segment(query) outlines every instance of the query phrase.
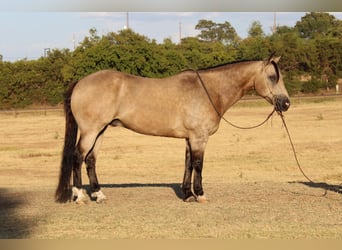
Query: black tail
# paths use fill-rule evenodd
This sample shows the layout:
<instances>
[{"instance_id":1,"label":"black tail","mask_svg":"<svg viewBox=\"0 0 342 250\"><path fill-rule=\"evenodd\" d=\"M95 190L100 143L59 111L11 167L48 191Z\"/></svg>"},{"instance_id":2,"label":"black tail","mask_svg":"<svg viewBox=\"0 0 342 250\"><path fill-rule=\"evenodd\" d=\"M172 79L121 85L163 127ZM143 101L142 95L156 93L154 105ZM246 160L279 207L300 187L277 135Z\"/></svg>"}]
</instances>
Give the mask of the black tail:
<instances>
[{"instance_id":1,"label":"black tail","mask_svg":"<svg viewBox=\"0 0 342 250\"><path fill-rule=\"evenodd\" d=\"M75 151L76 145L78 126L71 110L71 97L74 88L78 82L74 82L76 83L72 84L68 91L66 92L64 104L64 108L66 120L64 145L61 165L61 169L59 179L59 183L55 194L55 198L56 202L64 203L71 199L71 193L70 182L72 171Z\"/></svg>"}]
</instances>

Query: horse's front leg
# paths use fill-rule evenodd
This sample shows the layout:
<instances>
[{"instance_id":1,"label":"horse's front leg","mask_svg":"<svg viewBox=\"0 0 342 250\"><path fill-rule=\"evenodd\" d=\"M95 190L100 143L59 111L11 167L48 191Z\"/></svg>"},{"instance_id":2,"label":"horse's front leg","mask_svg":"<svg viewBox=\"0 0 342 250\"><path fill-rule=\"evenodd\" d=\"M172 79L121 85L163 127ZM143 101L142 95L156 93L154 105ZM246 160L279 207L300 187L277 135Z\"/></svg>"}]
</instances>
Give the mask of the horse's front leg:
<instances>
[{"instance_id":1,"label":"horse's front leg","mask_svg":"<svg viewBox=\"0 0 342 250\"><path fill-rule=\"evenodd\" d=\"M203 166L204 150L202 151L193 151L192 154L192 164L194 171L194 181L193 186L194 192L196 196L196 200L201 203L207 202L208 201L204 194L202 183L202 172Z\"/></svg>"},{"instance_id":2,"label":"horse's front leg","mask_svg":"<svg viewBox=\"0 0 342 250\"><path fill-rule=\"evenodd\" d=\"M186 158L186 164L183 182L182 190L184 194L184 201L191 201L206 202L207 200L204 195L202 184L202 175L204 152L207 141L207 137L201 137L199 138L187 139ZM195 194L192 193L191 189L191 185L192 173L194 169L193 190Z\"/></svg>"},{"instance_id":3,"label":"horse's front leg","mask_svg":"<svg viewBox=\"0 0 342 250\"><path fill-rule=\"evenodd\" d=\"M185 163L185 169L182 187L182 191L184 195L184 196L183 200L187 202L192 202L196 200L195 196L194 195L191 190L191 185L193 168L191 158L191 149L189 139L186 139L186 144Z\"/></svg>"}]
</instances>

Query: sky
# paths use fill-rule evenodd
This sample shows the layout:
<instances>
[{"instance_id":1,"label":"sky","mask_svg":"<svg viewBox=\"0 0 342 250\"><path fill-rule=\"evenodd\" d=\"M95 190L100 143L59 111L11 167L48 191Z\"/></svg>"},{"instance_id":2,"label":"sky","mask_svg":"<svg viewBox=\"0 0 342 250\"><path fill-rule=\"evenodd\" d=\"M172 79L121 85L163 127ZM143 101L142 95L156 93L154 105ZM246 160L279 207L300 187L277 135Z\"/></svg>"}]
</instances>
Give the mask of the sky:
<instances>
[{"instance_id":1,"label":"sky","mask_svg":"<svg viewBox=\"0 0 342 250\"><path fill-rule=\"evenodd\" d=\"M36 59L44 55L44 49L61 49L66 48L72 51L89 33L89 29L96 28L100 36L109 32L116 32L125 28L128 13L129 27L138 33L161 42L166 38L171 38L173 42L178 43L181 26L181 37L196 36L199 32L194 28L200 19L207 19L219 23L227 21L233 26L240 37L243 38L247 37L248 31L250 26L253 21L259 21L261 24L266 34L270 34L274 21L274 12L25 12L0 12L0 53L3 57L3 61L14 61L26 58L29 59ZM292 27L307 13L304 12L276 12L276 24L281 26L286 25ZM329 13L333 15L338 19L342 19L342 12Z\"/></svg>"}]
</instances>

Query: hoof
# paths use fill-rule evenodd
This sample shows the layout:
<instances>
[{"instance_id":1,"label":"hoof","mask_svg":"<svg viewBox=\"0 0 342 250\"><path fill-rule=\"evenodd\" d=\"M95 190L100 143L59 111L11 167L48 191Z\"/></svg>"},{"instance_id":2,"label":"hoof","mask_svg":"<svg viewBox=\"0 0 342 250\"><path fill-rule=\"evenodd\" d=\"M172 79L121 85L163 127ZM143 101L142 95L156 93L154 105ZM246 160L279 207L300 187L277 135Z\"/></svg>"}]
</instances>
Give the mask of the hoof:
<instances>
[{"instance_id":1,"label":"hoof","mask_svg":"<svg viewBox=\"0 0 342 250\"><path fill-rule=\"evenodd\" d=\"M204 196L206 195L200 195L202 196L197 196L197 202L200 203L207 203L210 201Z\"/></svg>"},{"instance_id":2,"label":"hoof","mask_svg":"<svg viewBox=\"0 0 342 250\"><path fill-rule=\"evenodd\" d=\"M73 187L72 190L72 198L75 202L77 204L83 204L87 203L87 199L83 189L79 189L75 187Z\"/></svg>"},{"instance_id":3,"label":"hoof","mask_svg":"<svg viewBox=\"0 0 342 250\"><path fill-rule=\"evenodd\" d=\"M197 199L193 196L190 196L186 198L185 197L184 202L195 202L196 200Z\"/></svg>"},{"instance_id":4,"label":"hoof","mask_svg":"<svg viewBox=\"0 0 342 250\"><path fill-rule=\"evenodd\" d=\"M72 200L74 200L75 201L78 197L81 192L81 189L75 188L77 187L72 187Z\"/></svg>"},{"instance_id":5,"label":"hoof","mask_svg":"<svg viewBox=\"0 0 342 250\"><path fill-rule=\"evenodd\" d=\"M106 199L106 197L100 189L98 192L93 192L91 195L92 198L95 199L96 199L96 203L103 203Z\"/></svg>"},{"instance_id":6,"label":"hoof","mask_svg":"<svg viewBox=\"0 0 342 250\"><path fill-rule=\"evenodd\" d=\"M98 198L96 199L96 203L100 204L101 203L105 203L106 199L106 197L102 198Z\"/></svg>"},{"instance_id":7,"label":"hoof","mask_svg":"<svg viewBox=\"0 0 342 250\"><path fill-rule=\"evenodd\" d=\"M88 201L84 199L77 199L76 198L75 203L79 205L86 204Z\"/></svg>"}]
</instances>

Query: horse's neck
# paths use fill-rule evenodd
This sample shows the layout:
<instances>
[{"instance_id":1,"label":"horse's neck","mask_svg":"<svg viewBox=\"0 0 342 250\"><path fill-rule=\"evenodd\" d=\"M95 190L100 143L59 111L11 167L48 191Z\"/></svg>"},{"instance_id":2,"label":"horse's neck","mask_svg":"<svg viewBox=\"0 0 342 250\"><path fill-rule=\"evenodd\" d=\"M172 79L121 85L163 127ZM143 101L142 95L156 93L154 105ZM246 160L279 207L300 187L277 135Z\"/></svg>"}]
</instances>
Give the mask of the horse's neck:
<instances>
[{"instance_id":1,"label":"horse's neck","mask_svg":"<svg viewBox=\"0 0 342 250\"><path fill-rule=\"evenodd\" d=\"M233 65L226 69L214 70L201 73L205 85L216 108L220 113L222 115L234 104L244 96L244 94L254 87L254 80L256 72L256 67L252 62L244 66L238 65L239 64Z\"/></svg>"}]
</instances>

